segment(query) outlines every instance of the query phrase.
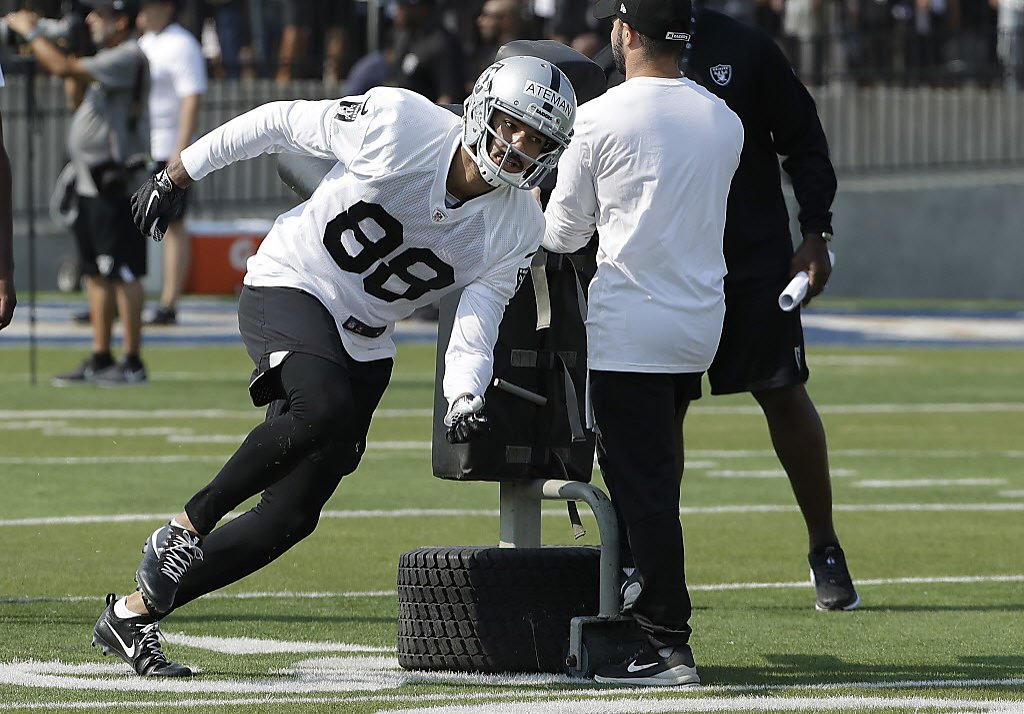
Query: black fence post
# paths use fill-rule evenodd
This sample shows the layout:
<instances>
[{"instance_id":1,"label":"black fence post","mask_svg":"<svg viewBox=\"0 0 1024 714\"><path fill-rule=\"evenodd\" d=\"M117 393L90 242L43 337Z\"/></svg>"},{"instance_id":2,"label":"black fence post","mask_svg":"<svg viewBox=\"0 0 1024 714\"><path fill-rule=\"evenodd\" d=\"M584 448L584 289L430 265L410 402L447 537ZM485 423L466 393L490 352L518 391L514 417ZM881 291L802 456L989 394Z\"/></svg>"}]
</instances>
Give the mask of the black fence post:
<instances>
[{"instance_id":1,"label":"black fence post","mask_svg":"<svg viewBox=\"0 0 1024 714\"><path fill-rule=\"evenodd\" d=\"M35 158L35 138L39 130L39 122L35 121L36 111L35 81L36 77L36 64L34 60L26 63L27 68L25 85L26 97L25 105L28 124L25 168L28 210L27 220L29 269L28 273L29 297L29 381L33 386L37 384L37 320L36 309L37 275L34 174Z\"/></svg>"}]
</instances>

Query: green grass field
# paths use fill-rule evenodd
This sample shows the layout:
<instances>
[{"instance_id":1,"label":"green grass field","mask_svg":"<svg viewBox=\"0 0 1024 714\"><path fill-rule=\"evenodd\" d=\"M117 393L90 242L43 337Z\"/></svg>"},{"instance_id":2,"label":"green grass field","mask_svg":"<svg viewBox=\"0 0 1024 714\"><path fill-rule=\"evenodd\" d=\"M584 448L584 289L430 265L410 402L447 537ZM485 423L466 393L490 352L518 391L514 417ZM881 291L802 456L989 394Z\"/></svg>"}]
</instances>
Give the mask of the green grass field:
<instances>
[{"instance_id":1,"label":"green grass field","mask_svg":"<svg viewBox=\"0 0 1024 714\"><path fill-rule=\"evenodd\" d=\"M202 671L189 683L139 680L119 660L103 659L89 644L104 593L129 589L144 537L209 479L262 414L248 405L245 387L249 366L242 347L152 348L146 353L152 384L123 390L50 387L47 377L80 359L79 349L47 348L40 353L41 384L29 386L24 348L0 348L0 710L347 712L553 712L772 711L1024 712L1024 349L811 348L811 388L829 432L837 524L864 602L855 613L817 613L807 579L805 530L773 452L762 417L748 397L703 399L687 418L688 469L683 495L688 577L695 605L693 646L706 687L685 691L636 691L553 677L496 678L405 672L395 662L396 611L395 576L399 554L418 546L496 543L497 516L437 512L498 508L496 485L439 481L430 474L429 448L434 349L406 344L399 353L395 378L375 420L361 469L344 480L314 535L265 570L165 620L167 654ZM548 504L544 542L573 542L563 506Z\"/></svg>"}]
</instances>

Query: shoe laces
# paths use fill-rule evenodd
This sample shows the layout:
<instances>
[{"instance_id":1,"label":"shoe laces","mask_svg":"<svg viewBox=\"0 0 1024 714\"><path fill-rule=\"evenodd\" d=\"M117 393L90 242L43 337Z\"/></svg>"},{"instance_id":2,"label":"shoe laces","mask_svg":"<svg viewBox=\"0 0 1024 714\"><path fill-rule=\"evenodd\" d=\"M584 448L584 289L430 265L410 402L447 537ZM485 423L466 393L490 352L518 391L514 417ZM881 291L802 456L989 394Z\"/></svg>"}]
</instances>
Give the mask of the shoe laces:
<instances>
[{"instance_id":1,"label":"shoe laces","mask_svg":"<svg viewBox=\"0 0 1024 714\"><path fill-rule=\"evenodd\" d=\"M821 578L826 582L832 584L837 584L844 583L849 577L842 559L836 550L828 550L823 555L819 561L815 563L816 577L820 574Z\"/></svg>"},{"instance_id":2,"label":"shoe laces","mask_svg":"<svg viewBox=\"0 0 1024 714\"><path fill-rule=\"evenodd\" d=\"M200 538L186 531L171 528L167 543L163 548L160 560L160 569L161 573L175 583L178 583L194 560L203 560L203 553L200 547Z\"/></svg>"},{"instance_id":3,"label":"shoe laces","mask_svg":"<svg viewBox=\"0 0 1024 714\"><path fill-rule=\"evenodd\" d=\"M161 632L158 621L154 621L139 628L139 643L140 653L148 655L155 663L168 666L169 662L162 651L160 641Z\"/></svg>"}]
</instances>

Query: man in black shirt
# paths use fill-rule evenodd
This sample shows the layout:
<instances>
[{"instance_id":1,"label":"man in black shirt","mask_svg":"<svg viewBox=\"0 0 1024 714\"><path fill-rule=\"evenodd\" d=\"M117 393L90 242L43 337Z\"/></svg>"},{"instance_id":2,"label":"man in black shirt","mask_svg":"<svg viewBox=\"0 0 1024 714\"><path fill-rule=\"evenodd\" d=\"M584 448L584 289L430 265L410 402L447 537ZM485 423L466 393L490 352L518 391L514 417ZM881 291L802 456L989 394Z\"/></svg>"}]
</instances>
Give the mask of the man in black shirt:
<instances>
[{"instance_id":1,"label":"man in black shirt","mask_svg":"<svg viewBox=\"0 0 1024 714\"><path fill-rule=\"evenodd\" d=\"M434 0L399 0L396 7L393 62L393 84L420 93L436 103L449 104L461 102L465 96L463 57L460 45L456 37L443 27Z\"/></svg>"},{"instance_id":2,"label":"man in black shirt","mask_svg":"<svg viewBox=\"0 0 1024 714\"><path fill-rule=\"evenodd\" d=\"M775 450L788 476L808 530L810 563L818 610L852 610L860 603L833 525L831 488L824 426L804 386L808 376L799 310L787 313L778 308L778 295L797 272L806 270L811 281L804 305L823 290L832 270L827 251L832 235L830 207L836 191L836 179L814 101L770 36L716 11L701 9L697 15L692 46L684 56L686 75L723 99L742 120L745 138L741 159L730 189L723 247L729 274L725 277L726 315L718 353L708 372L712 394L751 393L764 411ZM782 167L790 177L800 209L798 217L803 241L794 252L777 156L783 156ZM621 82L607 47L594 59L607 70L610 86Z\"/></svg>"}]
</instances>

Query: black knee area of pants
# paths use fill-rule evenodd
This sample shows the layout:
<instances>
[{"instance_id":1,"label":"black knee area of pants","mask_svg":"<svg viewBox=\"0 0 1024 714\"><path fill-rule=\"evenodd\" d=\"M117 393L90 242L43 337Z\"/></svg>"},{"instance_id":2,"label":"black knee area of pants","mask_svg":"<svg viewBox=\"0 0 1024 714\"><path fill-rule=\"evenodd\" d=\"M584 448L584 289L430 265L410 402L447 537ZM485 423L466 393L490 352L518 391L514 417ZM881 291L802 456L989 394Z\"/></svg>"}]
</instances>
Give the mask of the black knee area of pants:
<instances>
[{"instance_id":1,"label":"black knee area of pants","mask_svg":"<svg viewBox=\"0 0 1024 714\"><path fill-rule=\"evenodd\" d=\"M331 374L336 372L341 376L347 376L342 367L317 357L299 354L290 356L280 367L282 381L287 392L287 409L281 417L293 420L294 426L289 437L295 440L295 444L314 462L321 462L331 449L332 442L347 426L354 409L354 399L348 379L332 379Z\"/></svg>"},{"instance_id":2,"label":"black knee area of pants","mask_svg":"<svg viewBox=\"0 0 1024 714\"><path fill-rule=\"evenodd\" d=\"M271 540L279 552L283 552L298 542L312 534L318 525L321 509L314 507L303 509L298 508L282 509L264 509L260 503L254 510L260 517L260 528L267 538Z\"/></svg>"}]
</instances>

